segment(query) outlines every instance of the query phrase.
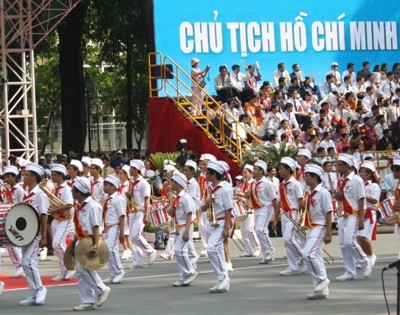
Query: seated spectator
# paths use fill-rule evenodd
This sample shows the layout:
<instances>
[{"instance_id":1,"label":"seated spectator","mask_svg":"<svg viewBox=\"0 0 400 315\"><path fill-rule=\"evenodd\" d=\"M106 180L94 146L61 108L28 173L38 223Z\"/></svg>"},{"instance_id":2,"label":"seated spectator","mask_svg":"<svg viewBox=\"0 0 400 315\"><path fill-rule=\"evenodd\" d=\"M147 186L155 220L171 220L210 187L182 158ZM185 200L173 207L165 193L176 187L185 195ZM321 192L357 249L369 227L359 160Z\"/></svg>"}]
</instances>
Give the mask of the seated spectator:
<instances>
[{"instance_id":1,"label":"seated spectator","mask_svg":"<svg viewBox=\"0 0 400 315\"><path fill-rule=\"evenodd\" d=\"M126 162L123 158L123 152L120 150L119 149L116 153L116 157L110 163L112 168L114 168L118 165L122 166L126 164Z\"/></svg>"},{"instance_id":2,"label":"seated spectator","mask_svg":"<svg viewBox=\"0 0 400 315\"><path fill-rule=\"evenodd\" d=\"M104 155L102 158L103 165L104 165L102 169L101 170L101 174L100 174L103 179L104 179L109 175L115 173L115 171L113 167L111 167L108 157ZM119 165L118 163L117 165Z\"/></svg>"}]
</instances>

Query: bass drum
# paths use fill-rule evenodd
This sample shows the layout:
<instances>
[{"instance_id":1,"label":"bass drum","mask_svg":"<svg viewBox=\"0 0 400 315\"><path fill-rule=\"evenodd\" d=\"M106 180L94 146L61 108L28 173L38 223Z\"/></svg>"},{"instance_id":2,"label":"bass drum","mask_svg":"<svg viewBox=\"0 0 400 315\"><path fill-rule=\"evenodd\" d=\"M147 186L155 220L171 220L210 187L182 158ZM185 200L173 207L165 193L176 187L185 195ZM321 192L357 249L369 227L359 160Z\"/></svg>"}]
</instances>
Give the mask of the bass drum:
<instances>
[{"instance_id":1,"label":"bass drum","mask_svg":"<svg viewBox=\"0 0 400 315\"><path fill-rule=\"evenodd\" d=\"M9 240L13 245L18 246L25 246L30 244L35 238L39 232L39 218L37 213L34 208L29 205L23 204L17 204L12 206L8 212L5 221L5 231Z\"/></svg>"}]
</instances>

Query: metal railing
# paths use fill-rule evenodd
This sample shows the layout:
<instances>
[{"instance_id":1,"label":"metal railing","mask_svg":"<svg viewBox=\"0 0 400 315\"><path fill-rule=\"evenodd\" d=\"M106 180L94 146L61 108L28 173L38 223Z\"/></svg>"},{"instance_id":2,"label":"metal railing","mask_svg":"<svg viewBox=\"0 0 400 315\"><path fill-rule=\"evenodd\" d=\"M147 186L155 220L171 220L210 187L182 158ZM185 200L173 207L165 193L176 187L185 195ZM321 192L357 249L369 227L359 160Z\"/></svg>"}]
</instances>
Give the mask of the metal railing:
<instances>
[{"instance_id":1,"label":"metal railing","mask_svg":"<svg viewBox=\"0 0 400 315\"><path fill-rule=\"evenodd\" d=\"M150 97L158 95L162 92L173 101L177 107L193 125L201 129L216 146L230 156L234 162L240 164L246 147L249 147L252 142L262 143L244 124L240 122L230 113L224 110L220 103L196 82L192 79L190 75L177 64L174 60L167 56L163 57L160 52L155 52L148 55L149 77L149 89ZM203 92L204 99L201 99L196 93L192 93L192 87L196 87ZM193 97L202 104L203 111L200 111L193 103ZM224 118L228 116L233 123L229 125Z\"/></svg>"}]
</instances>

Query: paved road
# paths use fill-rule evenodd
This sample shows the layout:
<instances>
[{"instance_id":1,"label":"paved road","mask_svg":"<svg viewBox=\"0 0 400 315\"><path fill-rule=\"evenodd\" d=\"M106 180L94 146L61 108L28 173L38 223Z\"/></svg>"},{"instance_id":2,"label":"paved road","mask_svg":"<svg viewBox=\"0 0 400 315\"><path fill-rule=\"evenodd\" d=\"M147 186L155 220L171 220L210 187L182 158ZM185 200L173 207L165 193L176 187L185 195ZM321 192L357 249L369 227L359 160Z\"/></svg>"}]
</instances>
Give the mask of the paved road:
<instances>
[{"instance_id":1,"label":"paved road","mask_svg":"<svg viewBox=\"0 0 400 315\"><path fill-rule=\"evenodd\" d=\"M286 261L282 257L284 253L282 239L273 239L277 252L275 261L267 265L258 265L259 258L238 258L239 250L232 244L234 272L231 273L231 291L225 294L211 294L207 291L216 282L209 263L205 258L199 260L198 265L199 276L189 288L174 288L170 284L177 280L177 267L175 261L164 261L158 258L153 266L127 272L123 283L113 286L108 302L94 312L101 314L133 314L144 315L151 314L195 315L278 314L282 315L291 314L335 314L344 313L348 315L371 314L387 314L382 292L381 271L385 265L397 259L399 248L398 238L392 234L380 234L374 245L378 260L369 279L363 279L362 271L359 271L359 280L344 283L334 282L335 277L343 273L343 263L339 260L340 254L336 237L333 243L326 248L336 259L335 263L327 267L328 275L332 282L330 286L330 295L327 300L311 301L305 299L306 295L312 292L311 278L308 274L289 277L279 276L279 271L286 267ZM4 292L0 299L0 315L16 314L74 314L71 307L80 304L76 285L49 287L45 306L18 307L18 302L29 294L27 289ZM385 271L384 276L387 294L392 314L396 314L396 270ZM45 275L56 275L55 257L50 257L49 261L40 262L41 273ZM8 257L3 257L2 274L11 272L12 268ZM103 278L107 278L107 269L99 271ZM201 245L197 242L196 247Z\"/></svg>"}]
</instances>

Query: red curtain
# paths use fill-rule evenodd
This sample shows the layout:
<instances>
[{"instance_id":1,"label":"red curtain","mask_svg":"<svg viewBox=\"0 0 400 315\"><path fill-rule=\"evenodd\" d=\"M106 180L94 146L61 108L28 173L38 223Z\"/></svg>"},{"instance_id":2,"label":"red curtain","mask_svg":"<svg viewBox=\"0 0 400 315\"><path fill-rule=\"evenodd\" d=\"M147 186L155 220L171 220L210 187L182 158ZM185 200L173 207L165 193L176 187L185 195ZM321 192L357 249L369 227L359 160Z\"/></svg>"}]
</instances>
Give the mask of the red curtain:
<instances>
[{"instance_id":1,"label":"red curtain","mask_svg":"<svg viewBox=\"0 0 400 315\"><path fill-rule=\"evenodd\" d=\"M209 153L214 155L219 160L223 160L228 163L231 169L230 173L233 178L241 172L238 165L231 160L228 156L219 149L216 146L201 130L193 125L178 109L168 98L150 98L149 109L149 140L149 148L151 153L160 152L173 152L178 141L183 138L188 141L187 149L193 151L198 157L204 153Z\"/></svg>"}]
</instances>

